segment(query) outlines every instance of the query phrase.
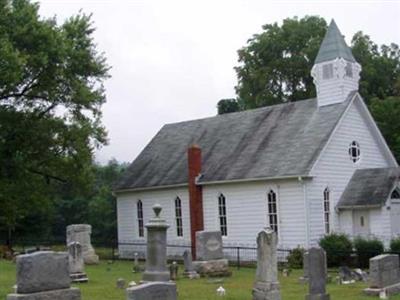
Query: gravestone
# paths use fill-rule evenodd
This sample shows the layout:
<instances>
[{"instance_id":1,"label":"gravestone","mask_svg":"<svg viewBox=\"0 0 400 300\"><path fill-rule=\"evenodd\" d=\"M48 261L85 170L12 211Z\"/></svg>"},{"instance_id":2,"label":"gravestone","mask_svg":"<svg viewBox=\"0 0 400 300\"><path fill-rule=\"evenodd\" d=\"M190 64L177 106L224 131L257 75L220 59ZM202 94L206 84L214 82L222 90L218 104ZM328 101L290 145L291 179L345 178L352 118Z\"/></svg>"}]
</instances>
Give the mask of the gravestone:
<instances>
[{"instance_id":1,"label":"gravestone","mask_svg":"<svg viewBox=\"0 0 400 300\"><path fill-rule=\"evenodd\" d=\"M271 228L266 228L259 233L257 237L257 266L255 283L252 292L253 300L281 300L278 278L277 243L277 237L275 232Z\"/></svg>"},{"instance_id":2,"label":"gravestone","mask_svg":"<svg viewBox=\"0 0 400 300\"><path fill-rule=\"evenodd\" d=\"M223 249L222 236L220 231L197 231L196 234L196 261L193 262L194 269L202 276L216 277L219 276L230 276L231 272L229 271L228 260L223 258Z\"/></svg>"},{"instance_id":3,"label":"gravestone","mask_svg":"<svg viewBox=\"0 0 400 300\"><path fill-rule=\"evenodd\" d=\"M143 274L143 281L167 281L170 279L170 275L167 266L166 248L167 242L167 230L169 226L164 219L161 219L160 214L163 208L158 204L153 205L153 209L155 216L146 224L147 232L147 255L145 272Z\"/></svg>"},{"instance_id":4,"label":"gravestone","mask_svg":"<svg viewBox=\"0 0 400 300\"><path fill-rule=\"evenodd\" d=\"M79 242L73 242L68 245L69 271L72 282L87 282L88 278L84 270L84 263L82 251L82 247Z\"/></svg>"},{"instance_id":5,"label":"gravestone","mask_svg":"<svg viewBox=\"0 0 400 300\"><path fill-rule=\"evenodd\" d=\"M300 277L299 280L300 283L304 284L308 283L308 273L309 269L308 264L308 253L306 250L303 255L303 276Z\"/></svg>"},{"instance_id":6,"label":"gravestone","mask_svg":"<svg viewBox=\"0 0 400 300\"><path fill-rule=\"evenodd\" d=\"M170 265L170 280L175 281L177 280L178 274L178 270L179 268L176 261L172 261L174 262Z\"/></svg>"},{"instance_id":7,"label":"gravestone","mask_svg":"<svg viewBox=\"0 0 400 300\"><path fill-rule=\"evenodd\" d=\"M64 252L40 251L32 254L20 255L16 258L17 270L17 286L16 293L7 295L7 300L35 300L46 299L69 300L80 300L80 289L70 287L71 281L69 275L68 254Z\"/></svg>"},{"instance_id":8,"label":"gravestone","mask_svg":"<svg viewBox=\"0 0 400 300\"><path fill-rule=\"evenodd\" d=\"M349 267L345 266L341 266L338 270L340 282L341 284L345 284L354 283L358 277L358 275L352 270Z\"/></svg>"},{"instance_id":9,"label":"gravestone","mask_svg":"<svg viewBox=\"0 0 400 300\"><path fill-rule=\"evenodd\" d=\"M125 280L122 278L118 278L116 282L116 287L119 289L124 289L126 284Z\"/></svg>"},{"instance_id":10,"label":"gravestone","mask_svg":"<svg viewBox=\"0 0 400 300\"><path fill-rule=\"evenodd\" d=\"M192 256L190 252L191 251L185 250L183 254L184 262L184 271L183 275L188 278L190 279L194 279L199 277L199 275L194 269L194 267L192 261Z\"/></svg>"},{"instance_id":11,"label":"gravestone","mask_svg":"<svg viewBox=\"0 0 400 300\"><path fill-rule=\"evenodd\" d=\"M200 231L196 233L196 259L202 261L214 260L219 259L223 259L223 249L222 236L220 231Z\"/></svg>"},{"instance_id":12,"label":"gravestone","mask_svg":"<svg viewBox=\"0 0 400 300\"><path fill-rule=\"evenodd\" d=\"M85 224L75 224L67 226L66 232L67 238L67 245L73 242L79 242L82 247L84 263L87 264L98 264L99 258L95 253L95 251L91 244L91 225Z\"/></svg>"},{"instance_id":13,"label":"gravestone","mask_svg":"<svg viewBox=\"0 0 400 300\"><path fill-rule=\"evenodd\" d=\"M169 282L149 282L140 285L129 288L126 290L127 294L127 300L176 300L177 298L176 284Z\"/></svg>"},{"instance_id":14,"label":"gravestone","mask_svg":"<svg viewBox=\"0 0 400 300\"><path fill-rule=\"evenodd\" d=\"M400 284L399 261L399 256L392 254L383 254L374 257L370 259L369 264L370 264L369 269L370 269L369 280L370 281L369 288L363 290L368 295L374 295L378 296L384 289L387 295L391 295L395 294L400 293Z\"/></svg>"},{"instance_id":15,"label":"gravestone","mask_svg":"<svg viewBox=\"0 0 400 300\"><path fill-rule=\"evenodd\" d=\"M308 270L309 282L309 294L304 298L307 300L330 300L330 295L326 293L327 269L326 252L321 248L317 248L313 247L308 250L308 258L307 256L309 272Z\"/></svg>"}]
</instances>

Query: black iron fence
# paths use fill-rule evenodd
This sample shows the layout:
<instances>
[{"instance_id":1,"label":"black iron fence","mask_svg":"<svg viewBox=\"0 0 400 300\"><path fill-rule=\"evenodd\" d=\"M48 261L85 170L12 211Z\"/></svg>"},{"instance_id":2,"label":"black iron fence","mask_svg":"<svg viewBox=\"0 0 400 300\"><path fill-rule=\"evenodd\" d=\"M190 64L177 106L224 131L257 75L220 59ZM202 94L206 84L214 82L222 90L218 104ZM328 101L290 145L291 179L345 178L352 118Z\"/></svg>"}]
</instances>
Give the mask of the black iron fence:
<instances>
[{"instance_id":1,"label":"black iron fence","mask_svg":"<svg viewBox=\"0 0 400 300\"><path fill-rule=\"evenodd\" d=\"M239 268L242 266L255 266L257 259L257 249L255 246L233 245L224 245L223 247L224 257L233 265ZM146 254L146 243L142 242L126 241L118 241L118 255L120 259L132 259L137 255L139 259L144 259ZM178 261L183 260L183 252L186 250L191 251L191 246L188 244L167 244L167 256L169 260L174 260ZM283 263L286 262L291 250L278 248L278 261Z\"/></svg>"}]
</instances>

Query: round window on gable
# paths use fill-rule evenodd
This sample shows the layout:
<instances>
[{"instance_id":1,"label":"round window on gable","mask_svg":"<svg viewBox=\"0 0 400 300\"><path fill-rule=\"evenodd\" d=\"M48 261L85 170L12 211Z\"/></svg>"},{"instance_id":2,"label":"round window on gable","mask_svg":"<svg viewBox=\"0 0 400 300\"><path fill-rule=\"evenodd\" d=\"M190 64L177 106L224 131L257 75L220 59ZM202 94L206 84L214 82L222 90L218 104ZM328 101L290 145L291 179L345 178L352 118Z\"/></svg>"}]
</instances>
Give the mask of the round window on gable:
<instances>
[{"instance_id":1,"label":"round window on gable","mask_svg":"<svg viewBox=\"0 0 400 300\"><path fill-rule=\"evenodd\" d=\"M361 152L360 151L360 146L358 142L354 141L350 144L349 149L349 155L351 160L355 163L358 161L359 161Z\"/></svg>"}]
</instances>

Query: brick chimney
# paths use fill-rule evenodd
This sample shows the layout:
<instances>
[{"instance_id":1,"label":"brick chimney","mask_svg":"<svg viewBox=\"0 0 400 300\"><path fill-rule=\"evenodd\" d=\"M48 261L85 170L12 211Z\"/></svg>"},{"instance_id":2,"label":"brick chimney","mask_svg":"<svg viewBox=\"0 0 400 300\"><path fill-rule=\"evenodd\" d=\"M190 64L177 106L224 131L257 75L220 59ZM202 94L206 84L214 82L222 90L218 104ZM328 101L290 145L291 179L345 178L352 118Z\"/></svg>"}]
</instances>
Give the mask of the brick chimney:
<instances>
[{"instance_id":1,"label":"brick chimney","mask_svg":"<svg viewBox=\"0 0 400 300\"><path fill-rule=\"evenodd\" d=\"M196 178L201 172L201 150L199 146L193 143L188 149L188 175L189 197L190 218L191 240L191 248L192 256L195 261L196 257L196 250L195 246L196 242L196 232L204 230L203 211L202 187L196 184Z\"/></svg>"}]
</instances>

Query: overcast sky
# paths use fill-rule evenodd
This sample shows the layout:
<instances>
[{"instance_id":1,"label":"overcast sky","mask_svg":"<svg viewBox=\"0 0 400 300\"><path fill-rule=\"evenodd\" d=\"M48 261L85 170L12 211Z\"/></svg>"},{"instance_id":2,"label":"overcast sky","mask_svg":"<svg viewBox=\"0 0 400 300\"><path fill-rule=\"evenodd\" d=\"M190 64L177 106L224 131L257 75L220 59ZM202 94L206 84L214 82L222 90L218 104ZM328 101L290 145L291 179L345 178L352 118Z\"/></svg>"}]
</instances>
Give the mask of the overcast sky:
<instances>
[{"instance_id":1,"label":"overcast sky","mask_svg":"<svg viewBox=\"0 0 400 300\"><path fill-rule=\"evenodd\" d=\"M103 163L114 157L120 161L132 161L164 124L216 115L216 104L220 98L235 97L234 88L237 81L233 67L237 65L237 52L253 34L261 32L261 26L266 23L281 22L284 18L296 16L317 15L324 17L328 22L333 17L348 43L355 32L362 30L378 44L394 42L400 45L400 1L268 1L221 1L217 0L185 1L162 0L158 1L108 0L42 0L40 12L42 16L50 17L56 15L59 21L78 12L93 13L93 21L97 29L94 35L99 50L104 51L111 69L111 77L106 83L107 102L103 108L103 122L109 132L109 144L96 153L97 160Z\"/></svg>"}]
</instances>

